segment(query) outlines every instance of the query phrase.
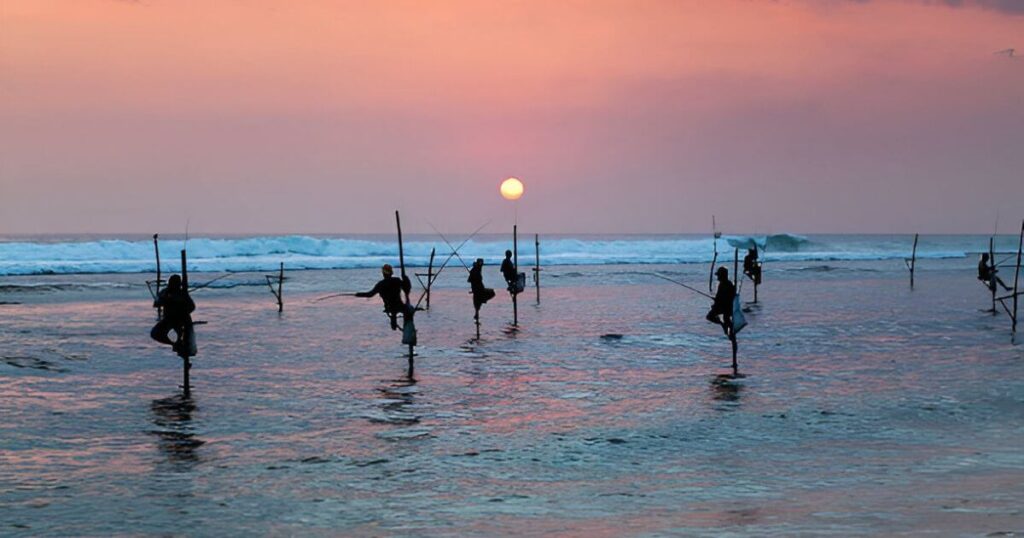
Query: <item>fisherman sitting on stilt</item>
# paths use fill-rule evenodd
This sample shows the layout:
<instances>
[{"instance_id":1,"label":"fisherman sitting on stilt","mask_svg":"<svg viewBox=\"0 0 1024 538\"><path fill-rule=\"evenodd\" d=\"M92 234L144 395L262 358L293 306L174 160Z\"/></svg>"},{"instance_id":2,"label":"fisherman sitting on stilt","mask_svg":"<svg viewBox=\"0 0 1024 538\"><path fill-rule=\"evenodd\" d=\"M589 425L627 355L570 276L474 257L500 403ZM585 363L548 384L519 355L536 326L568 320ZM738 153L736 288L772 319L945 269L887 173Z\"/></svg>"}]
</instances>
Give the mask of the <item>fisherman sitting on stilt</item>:
<instances>
[{"instance_id":1,"label":"fisherman sitting on stilt","mask_svg":"<svg viewBox=\"0 0 1024 538\"><path fill-rule=\"evenodd\" d=\"M389 316L392 330L398 330L397 316L400 312L405 317L407 308L402 298L402 292L408 293L411 288L411 282L407 277L403 278L393 277L393 267L389 264L384 264L381 269L383 278L370 291L355 293L356 297L369 298L379 294L384 304L384 311Z\"/></svg>"},{"instance_id":2,"label":"fisherman sitting on stilt","mask_svg":"<svg viewBox=\"0 0 1024 538\"><path fill-rule=\"evenodd\" d=\"M195 309L195 305L188 292L182 285L182 278L176 274L168 279L166 288L160 292L153 304L154 308L163 308L163 315L159 322L152 328L150 335L155 341L172 346L175 352L181 354L180 345L186 345L182 337L186 329L192 322L190 315ZM168 335L171 330L175 331L177 337L176 341L172 341Z\"/></svg>"},{"instance_id":3,"label":"fisherman sitting on stilt","mask_svg":"<svg viewBox=\"0 0 1024 538\"><path fill-rule=\"evenodd\" d=\"M515 265L513 261L513 254L511 250L506 250L504 259L500 268L503 277L507 284L507 288L510 294L514 295L518 293L517 286L517 278L518 278Z\"/></svg>"},{"instance_id":4,"label":"fisherman sitting on stilt","mask_svg":"<svg viewBox=\"0 0 1024 538\"><path fill-rule=\"evenodd\" d=\"M756 245L754 248L750 248L744 259L743 266L744 274L753 281L755 285L761 285L761 272L762 274L761 264L758 260L758 253Z\"/></svg>"},{"instance_id":5,"label":"fisherman sitting on stilt","mask_svg":"<svg viewBox=\"0 0 1024 538\"><path fill-rule=\"evenodd\" d=\"M734 301L736 294L736 290L735 285L728 279L728 269L724 266L718 268L716 275L719 283L712 307L706 316L706 318L709 322L721 325L727 336L729 336L733 324L732 322Z\"/></svg>"},{"instance_id":6,"label":"fisherman sitting on stilt","mask_svg":"<svg viewBox=\"0 0 1024 538\"><path fill-rule=\"evenodd\" d=\"M481 306L496 296L494 289L486 288L483 281L482 270L484 263L483 258L477 258L469 272L469 275L467 280L470 284L475 312L474 319L479 323L479 313Z\"/></svg>"},{"instance_id":7,"label":"fisherman sitting on stilt","mask_svg":"<svg viewBox=\"0 0 1024 538\"><path fill-rule=\"evenodd\" d=\"M1004 290L1008 291L1012 289L1003 282L997 275L997 269L989 263L989 253L982 253L978 266L978 280L982 281L990 290L995 291L997 283L1002 286Z\"/></svg>"}]
</instances>

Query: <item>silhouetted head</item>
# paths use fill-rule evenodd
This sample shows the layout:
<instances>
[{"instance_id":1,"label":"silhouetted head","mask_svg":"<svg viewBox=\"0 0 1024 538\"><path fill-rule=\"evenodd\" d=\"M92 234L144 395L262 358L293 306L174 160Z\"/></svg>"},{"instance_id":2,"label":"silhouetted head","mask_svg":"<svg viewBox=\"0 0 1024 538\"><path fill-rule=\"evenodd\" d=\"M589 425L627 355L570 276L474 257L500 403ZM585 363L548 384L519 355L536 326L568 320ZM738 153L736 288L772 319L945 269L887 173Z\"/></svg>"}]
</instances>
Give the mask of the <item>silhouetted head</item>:
<instances>
[{"instance_id":1,"label":"silhouetted head","mask_svg":"<svg viewBox=\"0 0 1024 538\"><path fill-rule=\"evenodd\" d=\"M756 254L757 252L757 251L756 247L751 247L753 248L748 249L749 253L752 254Z\"/></svg>"},{"instance_id":2,"label":"silhouetted head","mask_svg":"<svg viewBox=\"0 0 1024 538\"><path fill-rule=\"evenodd\" d=\"M384 264L381 269L382 275L386 278L391 277L393 274L393 267L389 264Z\"/></svg>"},{"instance_id":3,"label":"silhouetted head","mask_svg":"<svg viewBox=\"0 0 1024 538\"><path fill-rule=\"evenodd\" d=\"M716 272L716 275L719 280L727 280L728 278L728 270L725 266L720 266Z\"/></svg>"},{"instance_id":4,"label":"silhouetted head","mask_svg":"<svg viewBox=\"0 0 1024 538\"><path fill-rule=\"evenodd\" d=\"M984 261L988 261L989 257L989 254L987 253L982 253L981 256L981 260Z\"/></svg>"},{"instance_id":5,"label":"silhouetted head","mask_svg":"<svg viewBox=\"0 0 1024 538\"><path fill-rule=\"evenodd\" d=\"M174 274L168 278L167 285L167 289L174 291L180 290L181 286L181 278L178 274Z\"/></svg>"},{"instance_id":6,"label":"silhouetted head","mask_svg":"<svg viewBox=\"0 0 1024 538\"><path fill-rule=\"evenodd\" d=\"M477 258L474 263L475 266L482 267L484 264L484 259L482 258Z\"/></svg>"},{"instance_id":7,"label":"silhouetted head","mask_svg":"<svg viewBox=\"0 0 1024 538\"><path fill-rule=\"evenodd\" d=\"M509 260L512 256L512 251L510 250L506 250L505 254L505 258Z\"/></svg>"}]
</instances>

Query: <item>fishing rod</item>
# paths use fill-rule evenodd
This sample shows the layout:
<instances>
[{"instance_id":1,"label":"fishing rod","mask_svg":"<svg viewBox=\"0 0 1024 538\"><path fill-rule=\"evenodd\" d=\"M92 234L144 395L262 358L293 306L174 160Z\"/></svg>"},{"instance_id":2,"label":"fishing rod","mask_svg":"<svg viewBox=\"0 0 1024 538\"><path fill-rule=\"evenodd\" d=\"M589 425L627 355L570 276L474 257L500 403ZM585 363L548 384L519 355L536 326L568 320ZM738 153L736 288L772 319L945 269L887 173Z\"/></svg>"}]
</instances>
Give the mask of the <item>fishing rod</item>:
<instances>
[{"instance_id":1,"label":"fishing rod","mask_svg":"<svg viewBox=\"0 0 1024 538\"><path fill-rule=\"evenodd\" d=\"M458 253L458 250L462 248L469 239L469 238L462 242L458 248L454 247L448 240L433 224L428 222L431 227L442 239L449 247L452 251L445 263L452 258L450 257L457 257L467 271L470 271L468 266ZM477 230L482 229L482 227Z\"/></svg>"},{"instance_id":2,"label":"fishing rod","mask_svg":"<svg viewBox=\"0 0 1024 538\"><path fill-rule=\"evenodd\" d=\"M211 280L191 288L191 291L196 291L207 287L214 283L230 276L238 275L251 274L257 273L260 271L227 271L226 274L217 277Z\"/></svg>"},{"instance_id":3,"label":"fishing rod","mask_svg":"<svg viewBox=\"0 0 1024 538\"><path fill-rule=\"evenodd\" d=\"M435 273L435 278L447 265L453 257L457 255L457 251L461 249L464 245L474 237L492 221L488 221L479 227L456 248L449 254L444 263L440 266L438 273ZM437 232L439 236L440 234L443 240L444 236ZM434 228L436 232L438 230ZM450 243L448 247L451 247ZM463 264L465 266L464 261Z\"/></svg>"},{"instance_id":4,"label":"fishing rod","mask_svg":"<svg viewBox=\"0 0 1024 538\"><path fill-rule=\"evenodd\" d=\"M453 257L458 257L463 266L469 271L469 267L466 265L464 260L458 255L458 251L492 221L487 221L479 227L455 248L440 231L430 223L428 223L449 247L452 251L434 275L431 282L437 278ZM426 295L425 290L419 298L416 305L417 309Z\"/></svg>"},{"instance_id":5,"label":"fishing rod","mask_svg":"<svg viewBox=\"0 0 1024 538\"><path fill-rule=\"evenodd\" d=\"M665 276L658 273L651 272L647 274L649 274L676 284L710 299L714 300L713 296L688 285L671 278Z\"/></svg>"},{"instance_id":6,"label":"fishing rod","mask_svg":"<svg viewBox=\"0 0 1024 538\"><path fill-rule=\"evenodd\" d=\"M346 297L355 297L357 296L356 292L342 292L321 297L314 300L311 302L319 302L328 299L332 298L345 296Z\"/></svg>"},{"instance_id":7,"label":"fishing rod","mask_svg":"<svg viewBox=\"0 0 1024 538\"><path fill-rule=\"evenodd\" d=\"M449 242L449 247L453 248L453 253L449 255L433 276L436 279L454 256L457 256L457 251L460 249L491 222L487 221L466 238L458 247L452 247ZM312 302L318 302L329 299L339 297L356 297L355 292L344 292L327 295L313 300ZM417 308L425 296L425 291L420 297L416 304ZM447 244L447 241L444 236L437 232L445 241ZM438 230L431 224L431 226L436 231Z\"/></svg>"},{"instance_id":8,"label":"fishing rod","mask_svg":"<svg viewBox=\"0 0 1024 538\"><path fill-rule=\"evenodd\" d=\"M229 272L223 275L222 275L202 284L196 286L191 289L192 292L205 288L218 281L230 276L238 274L245 274L243 273L239 273Z\"/></svg>"}]
</instances>

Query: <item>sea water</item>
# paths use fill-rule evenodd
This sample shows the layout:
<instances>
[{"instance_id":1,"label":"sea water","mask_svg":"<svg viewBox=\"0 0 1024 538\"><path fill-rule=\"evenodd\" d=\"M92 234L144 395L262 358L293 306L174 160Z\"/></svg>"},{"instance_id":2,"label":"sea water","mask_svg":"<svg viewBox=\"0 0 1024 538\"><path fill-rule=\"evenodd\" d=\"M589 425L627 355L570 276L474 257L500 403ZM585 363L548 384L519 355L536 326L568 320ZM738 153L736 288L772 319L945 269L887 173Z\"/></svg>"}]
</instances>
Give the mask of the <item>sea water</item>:
<instances>
[{"instance_id":1,"label":"sea water","mask_svg":"<svg viewBox=\"0 0 1024 538\"><path fill-rule=\"evenodd\" d=\"M540 304L532 287L519 296L518 329L495 263L484 267L485 282L500 293L482 309L480 339L476 339L465 269L454 259L438 278L429 309L416 315L419 344L411 378L400 333L391 331L377 299L322 296L371 288L380 272L365 267L396 260L386 238L312 238L326 250L302 254L350 267L287 271L281 314L261 272L233 274L194 292L200 355L193 361L191 398L181 397L181 360L147 338L156 316L144 281L153 277L144 238L7 241L0 295L0 306L0 536L196 535L646 535L978 535L1024 530L1024 349L1011 341L1009 318L989 313L991 295L976 279L976 254L989 245L984 237L921 237L913 290L902 258L911 250L908 237L808 236L789 249L767 244L764 280L739 339L740 382L719 383L715 375L730 371L729 345L720 329L704 321L709 299L651 275L655 272L707 291L710 259L710 239L669 237L543 238ZM191 283L208 283L229 269L274 271L282 257L299 256L291 246L248 253L242 245L266 247L267 238L225 238L232 250L202 252L199 238L189 242ZM486 237L464 256L498 260L507 242ZM423 237L409 249L419 263L432 245L443 262L448 249ZM347 240L380 244L354 254L330 250ZM115 272L119 260L132 264L151 273ZM175 249L168 241L164 272L174 271ZM719 240L720 259L732 268L732 250ZM1015 250L1014 238L1000 238L999 252ZM529 243L521 246L520 265L533 260ZM740 293L750 303L753 289L747 280Z\"/></svg>"}]
</instances>

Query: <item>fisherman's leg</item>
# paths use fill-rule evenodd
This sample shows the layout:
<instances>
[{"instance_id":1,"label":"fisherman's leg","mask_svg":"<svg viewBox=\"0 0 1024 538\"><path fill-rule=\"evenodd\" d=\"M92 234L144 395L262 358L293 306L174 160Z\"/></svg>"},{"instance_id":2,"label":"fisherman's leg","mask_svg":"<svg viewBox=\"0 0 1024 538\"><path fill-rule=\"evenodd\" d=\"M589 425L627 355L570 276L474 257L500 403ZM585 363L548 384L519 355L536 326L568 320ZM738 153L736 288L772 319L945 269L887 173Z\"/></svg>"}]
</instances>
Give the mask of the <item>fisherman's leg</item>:
<instances>
[{"instance_id":1,"label":"fisherman's leg","mask_svg":"<svg viewBox=\"0 0 1024 538\"><path fill-rule=\"evenodd\" d=\"M397 312L392 311L388 313L388 314L390 318L391 328L392 330L396 330L398 329L397 318Z\"/></svg>"},{"instance_id":2,"label":"fisherman's leg","mask_svg":"<svg viewBox=\"0 0 1024 538\"><path fill-rule=\"evenodd\" d=\"M173 323L166 319L163 319L156 324L151 330L150 336L154 340L160 343L174 346L174 341L170 340L168 334L174 327Z\"/></svg>"},{"instance_id":3,"label":"fisherman's leg","mask_svg":"<svg viewBox=\"0 0 1024 538\"><path fill-rule=\"evenodd\" d=\"M723 315L721 323L724 332L727 337L728 335L731 339L735 337L731 334L732 325L732 319L731 315Z\"/></svg>"},{"instance_id":4,"label":"fisherman's leg","mask_svg":"<svg viewBox=\"0 0 1024 538\"><path fill-rule=\"evenodd\" d=\"M180 353L182 345L187 345L185 340L186 334L186 330L184 325L178 325L173 327L173 329L176 335L175 341L172 344L172 349L176 352Z\"/></svg>"},{"instance_id":5,"label":"fisherman's leg","mask_svg":"<svg viewBox=\"0 0 1024 538\"><path fill-rule=\"evenodd\" d=\"M713 305L706 316L706 319L710 322L716 324L721 324L722 322L719 317L728 315L727 312L722 311L717 305Z\"/></svg>"}]
</instances>

